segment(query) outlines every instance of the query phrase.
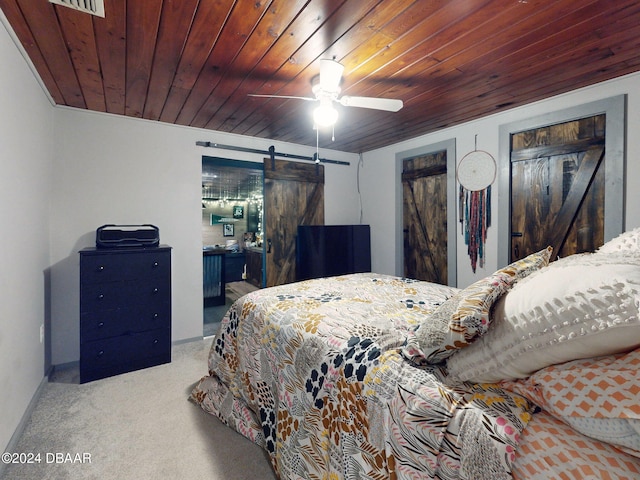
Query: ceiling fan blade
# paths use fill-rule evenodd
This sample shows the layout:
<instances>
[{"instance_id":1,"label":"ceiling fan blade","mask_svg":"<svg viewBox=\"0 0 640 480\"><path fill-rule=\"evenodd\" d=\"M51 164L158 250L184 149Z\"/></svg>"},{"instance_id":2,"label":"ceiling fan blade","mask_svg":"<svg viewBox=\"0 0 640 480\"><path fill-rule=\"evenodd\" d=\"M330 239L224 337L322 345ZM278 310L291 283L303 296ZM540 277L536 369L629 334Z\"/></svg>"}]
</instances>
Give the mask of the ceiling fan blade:
<instances>
[{"instance_id":1,"label":"ceiling fan blade","mask_svg":"<svg viewBox=\"0 0 640 480\"><path fill-rule=\"evenodd\" d=\"M365 108L397 112L404 106L402 100L397 99L379 98L369 97L347 96L346 95L337 100L344 106Z\"/></svg>"},{"instance_id":2,"label":"ceiling fan blade","mask_svg":"<svg viewBox=\"0 0 640 480\"><path fill-rule=\"evenodd\" d=\"M330 59L322 59L320 65L319 84L322 89L327 92L339 92L339 87L344 67L342 64Z\"/></svg>"},{"instance_id":3,"label":"ceiling fan blade","mask_svg":"<svg viewBox=\"0 0 640 480\"><path fill-rule=\"evenodd\" d=\"M257 94L256 94L248 94L248 96L266 98L275 98L292 99L296 99L310 101L316 101L316 99L311 97L292 96L280 95Z\"/></svg>"}]
</instances>

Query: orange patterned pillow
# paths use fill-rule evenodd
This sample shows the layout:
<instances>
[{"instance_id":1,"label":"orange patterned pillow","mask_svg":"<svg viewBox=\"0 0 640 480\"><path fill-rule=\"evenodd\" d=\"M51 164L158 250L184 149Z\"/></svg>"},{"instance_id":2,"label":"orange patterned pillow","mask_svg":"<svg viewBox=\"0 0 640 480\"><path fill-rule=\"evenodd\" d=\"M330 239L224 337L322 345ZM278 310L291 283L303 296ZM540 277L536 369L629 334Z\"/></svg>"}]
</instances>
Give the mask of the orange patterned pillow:
<instances>
[{"instance_id":1,"label":"orange patterned pillow","mask_svg":"<svg viewBox=\"0 0 640 480\"><path fill-rule=\"evenodd\" d=\"M627 480L640 478L640 460L625 454L612 445L582 435L561 421L544 411L540 411L534 415L521 436L512 470L513 480L542 480L571 478L576 479L608 479Z\"/></svg>"},{"instance_id":2,"label":"orange patterned pillow","mask_svg":"<svg viewBox=\"0 0 640 480\"><path fill-rule=\"evenodd\" d=\"M502 382L502 387L521 394L557 418L563 421L582 434L616 446L627 453L640 458L640 385L637 381L640 377L640 348L628 353L573 361L548 367L538 371L525 380L510 382Z\"/></svg>"}]
</instances>

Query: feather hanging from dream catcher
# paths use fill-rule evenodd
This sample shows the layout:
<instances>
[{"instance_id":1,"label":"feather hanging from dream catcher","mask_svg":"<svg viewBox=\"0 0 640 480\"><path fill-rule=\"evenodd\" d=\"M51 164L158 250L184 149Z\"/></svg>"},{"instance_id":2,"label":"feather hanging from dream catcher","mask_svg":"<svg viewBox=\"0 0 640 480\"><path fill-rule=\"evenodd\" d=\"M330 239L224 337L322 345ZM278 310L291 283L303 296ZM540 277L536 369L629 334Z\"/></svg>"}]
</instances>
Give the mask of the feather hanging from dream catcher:
<instances>
[{"instance_id":1,"label":"feather hanging from dream catcher","mask_svg":"<svg viewBox=\"0 0 640 480\"><path fill-rule=\"evenodd\" d=\"M477 149L477 134L475 150L465 155L460 161L457 168L457 178L460 185L459 190L459 220L461 224L461 232L464 237L473 272L475 273L477 266L484 267L485 247L487 231L491 224L491 186L495 179L497 169L494 157L487 152Z\"/></svg>"}]
</instances>

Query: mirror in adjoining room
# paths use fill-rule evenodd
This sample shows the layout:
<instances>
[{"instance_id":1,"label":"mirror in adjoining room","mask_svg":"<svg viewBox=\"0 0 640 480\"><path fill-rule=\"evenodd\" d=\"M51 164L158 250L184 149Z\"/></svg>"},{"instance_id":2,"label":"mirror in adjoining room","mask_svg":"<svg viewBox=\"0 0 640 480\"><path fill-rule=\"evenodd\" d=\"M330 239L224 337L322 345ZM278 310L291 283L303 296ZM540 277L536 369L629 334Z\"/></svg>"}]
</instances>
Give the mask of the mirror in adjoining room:
<instances>
[{"instance_id":1,"label":"mirror in adjoining room","mask_svg":"<svg viewBox=\"0 0 640 480\"><path fill-rule=\"evenodd\" d=\"M234 300L250 291L263 286L263 165L259 163L233 160L216 157L202 156L202 244L203 266L203 336L210 336L217 333L220 321Z\"/></svg>"}]
</instances>

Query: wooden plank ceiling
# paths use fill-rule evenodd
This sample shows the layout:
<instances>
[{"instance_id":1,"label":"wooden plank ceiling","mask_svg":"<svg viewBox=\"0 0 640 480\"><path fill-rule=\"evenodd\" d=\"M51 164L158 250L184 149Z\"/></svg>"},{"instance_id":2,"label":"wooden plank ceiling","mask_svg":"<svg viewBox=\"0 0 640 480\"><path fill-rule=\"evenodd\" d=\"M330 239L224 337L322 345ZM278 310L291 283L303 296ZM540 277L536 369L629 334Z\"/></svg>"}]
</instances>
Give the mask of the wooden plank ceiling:
<instances>
[{"instance_id":1,"label":"wooden plank ceiling","mask_svg":"<svg viewBox=\"0 0 640 480\"><path fill-rule=\"evenodd\" d=\"M315 146L316 138L311 116L312 101L249 97L248 93L311 96L311 80L319 72L319 59L332 58L344 64L342 94L402 99L405 107L397 113L340 106L334 142L329 131L320 131L319 146L350 152L363 152L554 95L640 70L640 3L636 0L307 0L104 0L104 19L41 0L0 0L0 7L56 104L71 107Z\"/></svg>"}]
</instances>

